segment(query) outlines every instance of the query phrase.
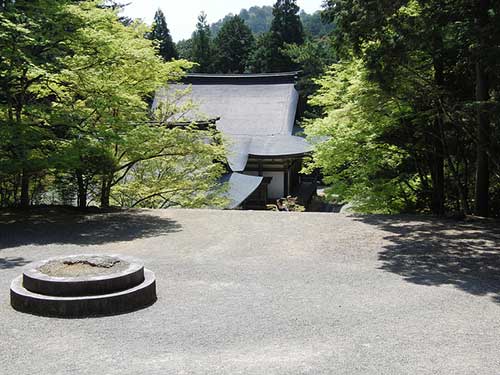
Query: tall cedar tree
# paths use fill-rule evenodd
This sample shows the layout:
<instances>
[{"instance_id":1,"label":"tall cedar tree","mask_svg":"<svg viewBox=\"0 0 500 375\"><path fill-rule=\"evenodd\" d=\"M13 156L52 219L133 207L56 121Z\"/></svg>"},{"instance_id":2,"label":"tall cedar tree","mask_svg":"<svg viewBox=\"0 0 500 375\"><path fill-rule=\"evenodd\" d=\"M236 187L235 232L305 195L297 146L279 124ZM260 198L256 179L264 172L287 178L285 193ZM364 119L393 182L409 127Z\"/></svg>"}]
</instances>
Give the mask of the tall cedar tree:
<instances>
[{"instance_id":1,"label":"tall cedar tree","mask_svg":"<svg viewBox=\"0 0 500 375\"><path fill-rule=\"evenodd\" d=\"M234 16L225 22L222 26L214 41L214 45L216 53L216 58L214 70L220 73L244 73L247 66L249 57L254 45L254 38L250 29L245 23L242 18L238 16Z\"/></svg>"},{"instance_id":2,"label":"tall cedar tree","mask_svg":"<svg viewBox=\"0 0 500 375\"><path fill-rule=\"evenodd\" d=\"M281 72L293 70L298 67L284 50L287 44L296 44L301 45L304 41L304 32L302 23L299 16L300 9L295 0L278 0L273 7L273 22L272 20L270 31L259 38L257 42L257 47L252 57L252 70L256 72Z\"/></svg>"},{"instance_id":3,"label":"tall cedar tree","mask_svg":"<svg viewBox=\"0 0 500 375\"><path fill-rule=\"evenodd\" d=\"M165 61L169 61L178 58L178 53L169 31L164 14L161 9L158 9L155 14L151 33L149 33L149 39L154 40L158 42L160 56L162 56Z\"/></svg>"},{"instance_id":4,"label":"tall cedar tree","mask_svg":"<svg viewBox=\"0 0 500 375\"><path fill-rule=\"evenodd\" d=\"M211 32L207 20L207 15L202 11L198 17L198 21L196 25L196 30L193 34L192 39L192 60L198 64L195 70L202 73L208 73L212 72L213 62L212 45Z\"/></svg>"},{"instance_id":5,"label":"tall cedar tree","mask_svg":"<svg viewBox=\"0 0 500 375\"><path fill-rule=\"evenodd\" d=\"M273 19L270 30L282 43L293 44L302 44L304 41L304 35L303 26L299 16L300 9L295 0L278 0L275 4L273 10Z\"/></svg>"}]
</instances>

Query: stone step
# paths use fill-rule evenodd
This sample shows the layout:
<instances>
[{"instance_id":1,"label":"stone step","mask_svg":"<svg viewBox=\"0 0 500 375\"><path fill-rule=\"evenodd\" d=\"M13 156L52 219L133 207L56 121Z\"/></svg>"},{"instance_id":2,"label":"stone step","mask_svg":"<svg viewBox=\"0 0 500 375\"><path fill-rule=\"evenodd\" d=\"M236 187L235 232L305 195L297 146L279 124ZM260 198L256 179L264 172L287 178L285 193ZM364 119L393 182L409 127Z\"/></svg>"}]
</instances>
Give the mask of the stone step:
<instances>
[{"instance_id":1,"label":"stone step","mask_svg":"<svg viewBox=\"0 0 500 375\"><path fill-rule=\"evenodd\" d=\"M142 263L135 258L118 255L103 256L91 255L77 255L75 256L57 257L35 263L32 267L23 273L23 287L33 293L51 296L71 297L109 294L132 288L140 284L144 281L144 268ZM57 270L55 276L42 271L51 265L64 266L63 262L87 262L89 259L94 262L109 260L120 262L121 267L116 271L113 271L112 267L104 268L100 268L108 272L104 274L68 276L57 276ZM99 269L98 265L94 268Z\"/></svg>"}]
</instances>

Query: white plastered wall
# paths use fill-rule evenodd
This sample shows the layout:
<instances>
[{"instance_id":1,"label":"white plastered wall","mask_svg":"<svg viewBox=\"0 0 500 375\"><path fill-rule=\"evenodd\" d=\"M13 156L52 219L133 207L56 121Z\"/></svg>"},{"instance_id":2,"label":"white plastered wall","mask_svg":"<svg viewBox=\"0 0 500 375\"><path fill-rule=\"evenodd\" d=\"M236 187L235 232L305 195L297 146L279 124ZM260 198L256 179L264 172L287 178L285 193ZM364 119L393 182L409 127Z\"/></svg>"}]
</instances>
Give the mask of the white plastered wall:
<instances>
[{"instance_id":1,"label":"white plastered wall","mask_svg":"<svg viewBox=\"0 0 500 375\"><path fill-rule=\"evenodd\" d=\"M272 177L271 183L268 186L268 199L276 199L284 197L284 180L285 172L263 172L263 177ZM258 172L247 172L247 171L243 174L258 176Z\"/></svg>"}]
</instances>

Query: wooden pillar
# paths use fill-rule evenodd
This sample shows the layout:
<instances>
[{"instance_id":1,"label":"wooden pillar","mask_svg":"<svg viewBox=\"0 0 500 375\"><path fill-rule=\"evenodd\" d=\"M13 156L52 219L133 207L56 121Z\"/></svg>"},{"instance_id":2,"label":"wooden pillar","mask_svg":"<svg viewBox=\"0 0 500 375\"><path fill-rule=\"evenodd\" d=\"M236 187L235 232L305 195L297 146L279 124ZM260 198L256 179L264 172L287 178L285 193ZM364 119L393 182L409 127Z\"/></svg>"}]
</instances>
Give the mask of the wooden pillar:
<instances>
[{"instance_id":1,"label":"wooden pillar","mask_svg":"<svg viewBox=\"0 0 500 375\"><path fill-rule=\"evenodd\" d=\"M290 183L289 185L290 169L289 163L290 162L286 161L284 171L285 169L284 176L284 194L285 198L286 196L290 195Z\"/></svg>"}]
</instances>

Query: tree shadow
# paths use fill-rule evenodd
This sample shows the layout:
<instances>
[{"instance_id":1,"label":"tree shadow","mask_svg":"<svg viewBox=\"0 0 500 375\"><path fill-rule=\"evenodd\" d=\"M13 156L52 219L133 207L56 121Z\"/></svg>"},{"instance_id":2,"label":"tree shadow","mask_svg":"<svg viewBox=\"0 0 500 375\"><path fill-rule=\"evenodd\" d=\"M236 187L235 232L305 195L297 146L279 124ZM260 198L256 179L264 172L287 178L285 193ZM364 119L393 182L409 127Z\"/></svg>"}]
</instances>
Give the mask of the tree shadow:
<instances>
[{"instance_id":1,"label":"tree shadow","mask_svg":"<svg viewBox=\"0 0 500 375\"><path fill-rule=\"evenodd\" d=\"M152 237L180 231L182 226L170 218L160 217L146 211L134 210L127 211L117 210L105 212L80 211L57 208L45 208L26 211L0 211L0 250L15 247L27 245L68 244L83 245L94 245Z\"/></svg>"},{"instance_id":2,"label":"tree shadow","mask_svg":"<svg viewBox=\"0 0 500 375\"><path fill-rule=\"evenodd\" d=\"M384 238L391 243L386 245L379 254L379 259L382 263L380 269L400 275L407 281L417 284L430 286L451 285L474 295L491 295L495 302L500 303L500 222L475 219L470 219L463 221L427 218L423 217L383 216L373 216L357 216L356 220L376 226L389 234Z\"/></svg>"},{"instance_id":3,"label":"tree shadow","mask_svg":"<svg viewBox=\"0 0 500 375\"><path fill-rule=\"evenodd\" d=\"M30 263L32 262L22 257L11 257L1 258L0 256L0 270L6 269L10 269L24 266Z\"/></svg>"}]
</instances>

